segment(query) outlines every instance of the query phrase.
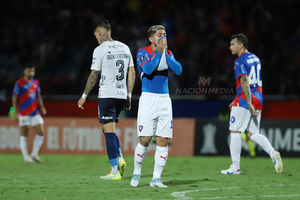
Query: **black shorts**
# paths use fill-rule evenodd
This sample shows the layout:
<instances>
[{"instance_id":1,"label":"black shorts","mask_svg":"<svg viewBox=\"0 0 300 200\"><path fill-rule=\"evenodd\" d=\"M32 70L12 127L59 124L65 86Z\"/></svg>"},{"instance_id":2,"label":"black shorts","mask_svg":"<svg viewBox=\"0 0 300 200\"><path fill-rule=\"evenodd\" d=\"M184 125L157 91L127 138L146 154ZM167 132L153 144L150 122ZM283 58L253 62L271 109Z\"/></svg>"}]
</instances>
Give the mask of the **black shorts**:
<instances>
[{"instance_id":1,"label":"black shorts","mask_svg":"<svg viewBox=\"0 0 300 200\"><path fill-rule=\"evenodd\" d=\"M98 98L98 113L99 121L100 123L104 122L105 123L110 122L114 122L118 123L119 115L120 113L124 108L126 101L125 99L107 98Z\"/></svg>"}]
</instances>

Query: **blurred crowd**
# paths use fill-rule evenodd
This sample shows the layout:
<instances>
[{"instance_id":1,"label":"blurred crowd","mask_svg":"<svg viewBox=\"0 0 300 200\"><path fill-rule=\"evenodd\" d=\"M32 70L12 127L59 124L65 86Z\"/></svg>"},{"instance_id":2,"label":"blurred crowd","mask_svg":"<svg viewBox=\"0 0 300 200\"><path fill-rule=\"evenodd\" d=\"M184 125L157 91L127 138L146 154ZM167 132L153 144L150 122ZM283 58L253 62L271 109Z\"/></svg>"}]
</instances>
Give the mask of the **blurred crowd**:
<instances>
[{"instance_id":1,"label":"blurred crowd","mask_svg":"<svg viewBox=\"0 0 300 200\"><path fill-rule=\"evenodd\" d=\"M2 0L0 8L1 27L0 32L0 92L8 96L12 95L13 85L22 75L21 66L28 61L36 64L36 78L40 80L42 94L53 95L73 95L82 94L90 70L93 49L98 45L93 33L93 24L100 19L108 19L112 26L112 38L124 42L130 47L134 60L138 49L149 44L146 32L151 25L161 24L165 26L168 39L168 46L173 52L176 59L183 65L183 74L177 78L173 73L169 74L171 93L176 93L176 88L195 88L199 87L222 88L235 88L235 81L233 73L233 63L236 58L229 50L230 38L232 34L243 33L249 38L249 51L255 53L261 59L264 94L280 95L300 94L300 25L299 17L300 3L296 0L175 0L100 0L13 0ZM200 77L211 78L210 85L204 86L198 83ZM139 94L141 88L139 79L137 78L134 94ZM97 94L97 87L95 87L92 94Z\"/></svg>"}]
</instances>

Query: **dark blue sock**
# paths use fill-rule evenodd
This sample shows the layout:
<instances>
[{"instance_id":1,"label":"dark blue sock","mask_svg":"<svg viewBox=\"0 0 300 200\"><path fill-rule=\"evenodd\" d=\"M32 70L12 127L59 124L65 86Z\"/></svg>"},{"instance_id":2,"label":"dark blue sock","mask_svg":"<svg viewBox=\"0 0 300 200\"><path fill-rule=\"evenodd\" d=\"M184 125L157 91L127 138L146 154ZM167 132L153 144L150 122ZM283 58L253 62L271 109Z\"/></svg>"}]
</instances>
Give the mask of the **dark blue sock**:
<instances>
[{"instance_id":1,"label":"dark blue sock","mask_svg":"<svg viewBox=\"0 0 300 200\"><path fill-rule=\"evenodd\" d=\"M117 145L118 155L121 155L122 153L120 145L120 142L118 137L116 134L116 141Z\"/></svg>"},{"instance_id":2,"label":"dark blue sock","mask_svg":"<svg viewBox=\"0 0 300 200\"><path fill-rule=\"evenodd\" d=\"M118 152L116 138L116 134L114 133L104 133L106 139L106 143L107 153L112 167L118 165Z\"/></svg>"}]
</instances>

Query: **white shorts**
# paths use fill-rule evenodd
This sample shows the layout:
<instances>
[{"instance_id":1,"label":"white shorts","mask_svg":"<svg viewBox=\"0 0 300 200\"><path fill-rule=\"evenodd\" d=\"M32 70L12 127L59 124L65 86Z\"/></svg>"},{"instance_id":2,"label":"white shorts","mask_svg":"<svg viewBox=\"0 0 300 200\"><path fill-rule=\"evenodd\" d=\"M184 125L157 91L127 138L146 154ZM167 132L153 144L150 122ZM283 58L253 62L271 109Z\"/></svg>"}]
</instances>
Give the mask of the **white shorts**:
<instances>
[{"instance_id":1,"label":"white shorts","mask_svg":"<svg viewBox=\"0 0 300 200\"><path fill-rule=\"evenodd\" d=\"M233 106L231 110L230 116L229 129L230 131L234 131L245 132L246 130L254 134L258 134L259 133L261 117L261 110L257 110L259 113L257 117L251 115L251 114L248 108L247 110L246 108Z\"/></svg>"},{"instance_id":2,"label":"white shorts","mask_svg":"<svg viewBox=\"0 0 300 200\"><path fill-rule=\"evenodd\" d=\"M39 124L44 124L43 117L42 119L41 115L29 116L20 116L19 114L19 126L29 126L33 127Z\"/></svg>"},{"instance_id":3,"label":"white shorts","mask_svg":"<svg viewBox=\"0 0 300 200\"><path fill-rule=\"evenodd\" d=\"M143 136L154 136L154 135L166 138L172 138L173 133L172 118L172 109L171 100L168 94L156 94L143 92L139 100L138 115L137 120L137 132L138 137Z\"/></svg>"}]
</instances>

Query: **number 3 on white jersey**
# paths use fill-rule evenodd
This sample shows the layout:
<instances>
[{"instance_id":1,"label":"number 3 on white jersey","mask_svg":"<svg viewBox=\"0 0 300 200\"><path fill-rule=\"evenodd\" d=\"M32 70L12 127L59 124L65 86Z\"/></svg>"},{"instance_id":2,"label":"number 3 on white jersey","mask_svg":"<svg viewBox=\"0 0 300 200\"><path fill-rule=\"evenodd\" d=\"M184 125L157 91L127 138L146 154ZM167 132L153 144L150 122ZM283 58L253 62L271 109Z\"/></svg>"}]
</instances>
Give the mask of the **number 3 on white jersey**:
<instances>
[{"instance_id":1,"label":"number 3 on white jersey","mask_svg":"<svg viewBox=\"0 0 300 200\"><path fill-rule=\"evenodd\" d=\"M249 85L257 84L260 88L262 86L261 73L261 64L258 64L257 66L257 70L255 73L255 66L251 66L251 69L249 75L248 74Z\"/></svg>"}]
</instances>

